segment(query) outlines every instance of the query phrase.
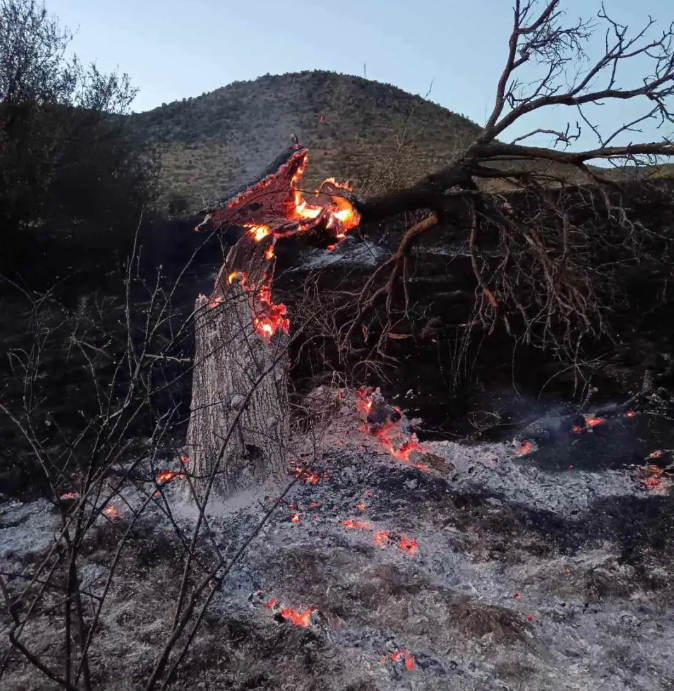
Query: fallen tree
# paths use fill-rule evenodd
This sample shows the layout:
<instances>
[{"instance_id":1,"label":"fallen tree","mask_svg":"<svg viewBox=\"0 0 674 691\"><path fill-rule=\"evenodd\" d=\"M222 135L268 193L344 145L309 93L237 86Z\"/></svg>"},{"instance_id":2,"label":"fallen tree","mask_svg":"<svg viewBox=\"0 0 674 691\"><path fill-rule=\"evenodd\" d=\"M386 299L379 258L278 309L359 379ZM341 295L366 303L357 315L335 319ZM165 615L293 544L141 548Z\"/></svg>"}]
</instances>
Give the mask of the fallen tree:
<instances>
[{"instance_id":1,"label":"fallen tree","mask_svg":"<svg viewBox=\"0 0 674 691\"><path fill-rule=\"evenodd\" d=\"M219 308L209 314L211 329L197 319L197 350L189 440L196 476L225 472L213 469L226 456L225 468L247 457L262 478L285 465L262 438L281 444L286 415L285 398L277 389L253 398L238 386L233 370L245 372L249 387L267 366L277 383L285 381L280 362L269 368L271 353L280 351L288 324L285 309L272 303L273 249L276 239L299 234L329 234L328 246L337 245L358 223L374 223L405 212L423 212L403 236L396 253L378 266L354 298L338 307L344 314L355 313L341 324L340 349L354 348L373 307L384 299L389 324L380 327L376 350L381 351L394 319L406 315L409 304L406 282L410 252L420 238L438 225L466 243L477 288L471 326L490 332L501 325L514 337L572 360L578 356L582 341L608 334L606 315L617 299L619 276L615 260L600 266L591 260L599 247L609 255L619 250L618 265L658 259L644 249L653 236L624 203L624 184L664 156L674 155L674 145L666 135L654 142L621 142L645 123L672 124L671 101L674 91L674 28L652 37L654 20L634 34L600 10L597 24L583 20L567 24L559 2L516 1L505 66L498 82L493 110L478 136L443 168L410 187L370 199L356 199L349 189L327 180L315 196L305 200L299 185L308 153L298 145L281 156L261 176L206 210L206 219L199 229L241 227L246 231L228 256L211 297L197 303L198 311L210 304ZM501 139L526 116L544 114L557 106L573 108L580 120L562 130L537 127L507 143ZM646 104L641 115L605 134L591 121L593 107L613 100ZM620 70L626 61L650 65L640 84L623 85ZM259 332L247 359L240 361L242 348L229 333L234 323L250 333ZM584 214L577 214L580 196L582 209L590 208L608 222L608 230L598 237ZM607 28L602 54L592 57L590 47L601 23ZM247 298L250 318L241 307L225 325L225 304ZM525 202L514 210L503 194L504 189L519 191ZM597 139L598 145L574 151L585 130ZM529 146L522 142L533 137L552 137L553 147ZM244 400L257 410L246 413L248 431L235 404ZM225 401L213 408L207 401L224 386ZM208 359L207 350L219 348L225 353L219 361ZM235 489L240 472L230 469L227 485ZM526 86L520 75L529 66L535 72ZM618 169L591 167L593 161L608 161ZM239 429L237 443L230 441L232 424ZM584 65L572 76L568 73L572 63ZM490 242L497 251L484 252Z\"/></svg>"}]
</instances>

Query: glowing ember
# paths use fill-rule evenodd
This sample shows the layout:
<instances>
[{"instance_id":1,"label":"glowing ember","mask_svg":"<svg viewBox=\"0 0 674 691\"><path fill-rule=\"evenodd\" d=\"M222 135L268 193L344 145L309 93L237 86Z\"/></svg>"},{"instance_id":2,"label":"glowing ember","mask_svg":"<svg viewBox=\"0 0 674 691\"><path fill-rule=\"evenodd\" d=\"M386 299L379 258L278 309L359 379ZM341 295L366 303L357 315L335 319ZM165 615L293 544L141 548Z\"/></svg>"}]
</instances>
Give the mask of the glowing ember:
<instances>
[{"instance_id":1,"label":"glowing ember","mask_svg":"<svg viewBox=\"0 0 674 691\"><path fill-rule=\"evenodd\" d=\"M112 506L110 505L103 509L102 514L103 512L103 515L107 516L111 519L116 519L119 515L118 511Z\"/></svg>"},{"instance_id":2,"label":"glowing ember","mask_svg":"<svg viewBox=\"0 0 674 691\"><path fill-rule=\"evenodd\" d=\"M188 457L183 455L183 456L180 457L180 462L184 464L189 463L189 459Z\"/></svg>"},{"instance_id":3,"label":"glowing ember","mask_svg":"<svg viewBox=\"0 0 674 691\"><path fill-rule=\"evenodd\" d=\"M370 525L365 522L360 522L354 519L348 519L340 522L340 524L347 528L352 529L356 529L365 530L370 529Z\"/></svg>"},{"instance_id":4,"label":"glowing ember","mask_svg":"<svg viewBox=\"0 0 674 691\"><path fill-rule=\"evenodd\" d=\"M646 489L661 492L667 492L672 489L673 481L671 476L665 474L666 469L650 464L639 468L637 472L637 479Z\"/></svg>"},{"instance_id":5,"label":"glowing ember","mask_svg":"<svg viewBox=\"0 0 674 691\"><path fill-rule=\"evenodd\" d=\"M401 658L404 662L405 667L409 672L415 668L415 663L414 656L410 653L402 649L401 649L391 653L387 654L380 659L380 664L385 664L389 659L394 663L400 662Z\"/></svg>"},{"instance_id":6,"label":"glowing ember","mask_svg":"<svg viewBox=\"0 0 674 691\"><path fill-rule=\"evenodd\" d=\"M418 542L414 539L410 539L402 535L398 546L401 550L406 552L412 556L415 554L418 546Z\"/></svg>"},{"instance_id":7,"label":"glowing ember","mask_svg":"<svg viewBox=\"0 0 674 691\"><path fill-rule=\"evenodd\" d=\"M578 426L573 426L572 428L572 432L576 434L581 434L584 430L586 428Z\"/></svg>"},{"instance_id":8,"label":"glowing ember","mask_svg":"<svg viewBox=\"0 0 674 691\"><path fill-rule=\"evenodd\" d=\"M528 454L532 452L534 448L532 443L526 440L520 444L519 448L515 451L515 455L519 456L523 456Z\"/></svg>"},{"instance_id":9,"label":"glowing ember","mask_svg":"<svg viewBox=\"0 0 674 691\"><path fill-rule=\"evenodd\" d=\"M375 533L373 537L374 544L380 547L387 547L389 543L389 536L387 531L381 530Z\"/></svg>"},{"instance_id":10,"label":"glowing ember","mask_svg":"<svg viewBox=\"0 0 674 691\"><path fill-rule=\"evenodd\" d=\"M364 504L359 504L355 507L360 510L364 510L366 509L366 505Z\"/></svg>"},{"instance_id":11,"label":"glowing ember","mask_svg":"<svg viewBox=\"0 0 674 691\"><path fill-rule=\"evenodd\" d=\"M72 492L68 492L61 495L60 499L63 500L74 500L78 499L80 495L79 494L79 493L74 491Z\"/></svg>"},{"instance_id":12,"label":"glowing ember","mask_svg":"<svg viewBox=\"0 0 674 691\"><path fill-rule=\"evenodd\" d=\"M169 470L163 470L158 473L155 482L159 485L169 482L175 478L184 479L186 474L182 473L179 473Z\"/></svg>"},{"instance_id":13,"label":"glowing ember","mask_svg":"<svg viewBox=\"0 0 674 691\"><path fill-rule=\"evenodd\" d=\"M306 628L310 625L310 617L312 610L308 608L302 613L296 610L285 608L281 612L281 616L290 620L291 623L296 626L300 626Z\"/></svg>"},{"instance_id":14,"label":"glowing ember","mask_svg":"<svg viewBox=\"0 0 674 691\"><path fill-rule=\"evenodd\" d=\"M625 415L626 417L631 418L635 417L638 414L634 411L627 411Z\"/></svg>"},{"instance_id":15,"label":"glowing ember","mask_svg":"<svg viewBox=\"0 0 674 691\"><path fill-rule=\"evenodd\" d=\"M296 513L292 515L291 519L290 519L293 524L299 524L301 520L301 517L299 513Z\"/></svg>"},{"instance_id":16,"label":"glowing ember","mask_svg":"<svg viewBox=\"0 0 674 691\"><path fill-rule=\"evenodd\" d=\"M258 226L245 226L250 234L256 242L259 242L270 234L271 230L268 226L264 225L260 225Z\"/></svg>"},{"instance_id":17,"label":"glowing ember","mask_svg":"<svg viewBox=\"0 0 674 691\"><path fill-rule=\"evenodd\" d=\"M657 450L649 454L649 458L658 458L662 456L663 452L661 450Z\"/></svg>"},{"instance_id":18,"label":"glowing ember","mask_svg":"<svg viewBox=\"0 0 674 691\"><path fill-rule=\"evenodd\" d=\"M400 421L402 417L402 411L396 407L392 407L399 415L397 422L387 422L382 425L371 425L366 421L361 429L363 433L375 437L388 453L399 461L410 463L419 470L428 471L426 466L416 463L411 463L410 458L413 451L424 451L414 432L408 438L400 428ZM372 388L364 387L356 391L356 404L358 411L367 419L373 407Z\"/></svg>"},{"instance_id":19,"label":"glowing ember","mask_svg":"<svg viewBox=\"0 0 674 691\"><path fill-rule=\"evenodd\" d=\"M278 597L273 597L263 606L270 609L273 609L275 605L276 605L278 601Z\"/></svg>"},{"instance_id":20,"label":"glowing ember","mask_svg":"<svg viewBox=\"0 0 674 691\"><path fill-rule=\"evenodd\" d=\"M370 397L372 390L366 387L362 387L356 391L356 405L360 413L366 417L372 409L372 400Z\"/></svg>"},{"instance_id":21,"label":"glowing ember","mask_svg":"<svg viewBox=\"0 0 674 691\"><path fill-rule=\"evenodd\" d=\"M586 425L591 428L604 423L605 419L600 417L584 416Z\"/></svg>"}]
</instances>

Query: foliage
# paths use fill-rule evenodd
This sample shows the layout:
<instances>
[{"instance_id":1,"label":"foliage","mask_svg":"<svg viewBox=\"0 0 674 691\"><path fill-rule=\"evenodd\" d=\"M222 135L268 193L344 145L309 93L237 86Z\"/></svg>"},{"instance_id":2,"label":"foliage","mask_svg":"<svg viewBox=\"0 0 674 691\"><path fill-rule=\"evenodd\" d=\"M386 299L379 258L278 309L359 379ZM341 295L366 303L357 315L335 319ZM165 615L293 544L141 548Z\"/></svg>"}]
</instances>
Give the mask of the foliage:
<instances>
[{"instance_id":1,"label":"foliage","mask_svg":"<svg viewBox=\"0 0 674 691\"><path fill-rule=\"evenodd\" d=\"M66 54L73 36L35 0L0 0L0 245L5 262L20 246L28 241L26 228L53 220L90 220L110 225L117 219L127 221L152 194L153 165L119 116L127 112L136 92L126 75L102 74L94 64L86 67Z\"/></svg>"}]
</instances>

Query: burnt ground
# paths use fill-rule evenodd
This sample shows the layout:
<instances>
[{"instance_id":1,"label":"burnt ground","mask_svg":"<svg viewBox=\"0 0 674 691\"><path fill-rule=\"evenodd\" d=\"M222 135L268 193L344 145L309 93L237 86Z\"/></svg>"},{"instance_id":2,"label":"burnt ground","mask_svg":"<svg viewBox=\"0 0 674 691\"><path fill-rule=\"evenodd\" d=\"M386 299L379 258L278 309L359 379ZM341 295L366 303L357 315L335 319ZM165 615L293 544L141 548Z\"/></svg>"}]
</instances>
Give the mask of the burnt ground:
<instances>
[{"instance_id":1,"label":"burnt ground","mask_svg":"<svg viewBox=\"0 0 674 691\"><path fill-rule=\"evenodd\" d=\"M369 691L395 689L607 689L674 689L672 641L673 501L666 483L648 490L637 478L637 469L647 463L669 464L674 446L673 412L665 389L671 389L671 374L660 377L657 396L623 404L639 391L646 372L666 372L673 352L670 305L651 306L652 292L642 284L631 317L622 317L621 344L596 347L596 366L585 372L598 390L581 412L601 414L606 422L574 434L587 389L576 389L575 373L547 356L518 346L498 333L457 362L457 343L441 329L391 344L399 363L385 370L381 385L388 398L416 418L428 472L397 461L361 433L353 408L345 408L325 437L318 485L298 483L219 592L175 682L175 688L290 689ZM133 530L96 646L96 689L140 689L166 636L179 583L180 546L158 508ZM100 304L106 330L115 332L115 347L124 345L122 267L109 245L85 247L76 241L37 246L25 280L39 290L58 284L45 306L50 323L71 326L73 312ZM22 441L4 418L0 418L0 556L9 574L36 563L52 539L57 515L40 499ZM356 285L397 242L395 231L376 244L369 238L334 254L292 246L279 248L278 288L292 306L292 288L313 271L327 284ZM412 276L417 296L433 318L463 320L474 289L466 283L470 263L464 248L432 240L417 250L418 266ZM48 411L57 428L74 431L93 402L93 392L59 331L43 355ZM250 533L279 488L271 487L217 507L211 519L216 541L231 556ZM148 279L161 263L164 282L174 278L196 244L188 222L150 241L143 260ZM121 505L119 519L99 518L81 566L95 596L128 519ZM25 304L17 290L0 287L2 348L17 353L31 345ZM221 254L219 247L211 245L184 277L172 301L179 319L190 313L196 293L208 292ZM39 690L52 687L14 660L2 678L3 688ZM299 392L307 391L326 376L317 359L295 362L294 380ZM0 362L1 400L19 401L23 386L3 353ZM60 633L59 622L44 612L36 620L31 639L41 646ZM312 608L309 627L292 626L277 610L263 606L272 598L300 612ZM166 489L186 529L195 519L177 481ZM174 469L184 430L176 429L161 462ZM148 303L148 293L139 287L133 301L140 314ZM142 451L148 421L139 424L134 452ZM403 536L418 542L414 556L398 547ZM189 405L189 378L175 394ZM406 669L404 655L390 657L402 649L414 657L414 669ZM535 448L526 456L515 455L524 438ZM373 543L377 531L389 532L384 547ZM361 530L340 524L349 519L369 525ZM659 459L648 458L657 449L665 452Z\"/></svg>"},{"instance_id":2,"label":"burnt ground","mask_svg":"<svg viewBox=\"0 0 674 691\"><path fill-rule=\"evenodd\" d=\"M549 689L656 690L672 688L674 618L673 559L674 500L667 487L647 490L636 478L634 468L550 469L547 455L563 442L540 439L528 455L516 456L520 444L462 444L430 441L409 459L427 470L396 460L383 451L379 441L358 431L360 422L352 397L343 391L341 408L321 430L316 471L318 484L298 482L218 591L205 623L177 677L174 688L221 689ZM174 566L181 553L166 519L157 508L132 534L120 578L115 579L95 650L97 689L136 689L148 673L167 631L179 585ZM2 558L8 570L36 562L50 541L54 516L41 502L3 505L0 515L3 527ZM212 507L211 536L225 553L232 556L252 530L279 489L270 487ZM101 516L80 564L89 591L99 595L106 581L107 564L127 523L128 509L118 500L119 517L111 521ZM5 672L4 687L19 690L52 688L16 662ZM195 514L176 479L166 490L180 524L189 529ZM53 617L38 614L29 636L38 649L56 633ZM282 606L309 613L306 627L296 626L280 614ZM315 445L306 439L294 449L300 458L313 456ZM123 497L133 507L140 499L130 487ZM603 424L610 430L624 423L616 418ZM638 437L638 415L631 432ZM177 459L166 459L166 464L179 467Z\"/></svg>"}]
</instances>

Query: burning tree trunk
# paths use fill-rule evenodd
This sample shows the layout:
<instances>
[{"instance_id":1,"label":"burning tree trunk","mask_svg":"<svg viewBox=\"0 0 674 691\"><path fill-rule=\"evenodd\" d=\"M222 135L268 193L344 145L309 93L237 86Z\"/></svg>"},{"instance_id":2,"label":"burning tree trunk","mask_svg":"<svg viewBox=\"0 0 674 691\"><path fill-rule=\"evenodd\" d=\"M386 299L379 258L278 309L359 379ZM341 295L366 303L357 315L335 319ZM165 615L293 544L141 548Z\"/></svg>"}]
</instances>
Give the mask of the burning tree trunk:
<instances>
[{"instance_id":1,"label":"burning tree trunk","mask_svg":"<svg viewBox=\"0 0 674 691\"><path fill-rule=\"evenodd\" d=\"M320 228L330 237L330 247L334 247L346 237L346 232L358 224L359 217L342 191L347 188L331 180L324 182L313 197L306 201L296 186L307 163L308 151L296 145L276 160L257 180L232 194L207 211L207 218L196 230L240 225L246 231L229 253L219 273L211 297L200 296L196 304L194 369L191 414L188 430L189 470L201 501L206 501L211 485L220 497L279 474L286 468L284 447L288 434L287 355L289 322L285 306L272 302L272 284L275 264L274 247L277 238Z\"/></svg>"}]
</instances>

